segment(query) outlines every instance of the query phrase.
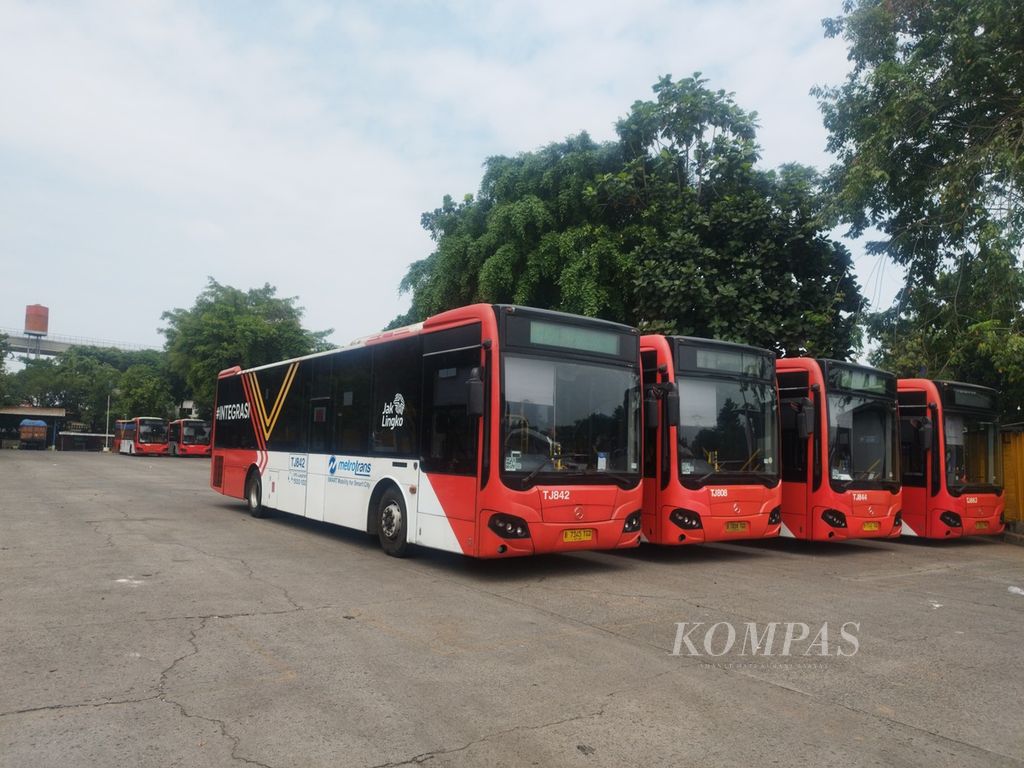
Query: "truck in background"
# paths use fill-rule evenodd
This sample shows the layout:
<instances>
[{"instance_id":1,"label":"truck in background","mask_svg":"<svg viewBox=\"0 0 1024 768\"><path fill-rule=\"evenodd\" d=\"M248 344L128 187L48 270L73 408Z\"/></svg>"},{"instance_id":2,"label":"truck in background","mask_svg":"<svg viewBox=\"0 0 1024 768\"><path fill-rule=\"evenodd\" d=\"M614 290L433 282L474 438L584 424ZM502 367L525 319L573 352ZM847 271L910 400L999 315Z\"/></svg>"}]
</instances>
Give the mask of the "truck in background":
<instances>
[{"instance_id":1,"label":"truck in background","mask_svg":"<svg viewBox=\"0 0 1024 768\"><path fill-rule=\"evenodd\" d=\"M48 427L45 421L37 419L23 419L19 424L19 448L23 450L28 449L45 450L47 446L47 441Z\"/></svg>"}]
</instances>

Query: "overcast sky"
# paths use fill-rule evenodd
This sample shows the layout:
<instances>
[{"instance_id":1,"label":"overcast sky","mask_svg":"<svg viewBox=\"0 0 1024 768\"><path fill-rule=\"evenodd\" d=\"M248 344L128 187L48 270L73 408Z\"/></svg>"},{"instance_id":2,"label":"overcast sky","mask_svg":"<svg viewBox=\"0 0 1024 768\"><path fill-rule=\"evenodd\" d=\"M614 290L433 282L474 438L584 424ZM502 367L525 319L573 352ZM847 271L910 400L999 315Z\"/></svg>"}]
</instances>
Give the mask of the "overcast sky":
<instances>
[{"instance_id":1,"label":"overcast sky","mask_svg":"<svg viewBox=\"0 0 1024 768\"><path fill-rule=\"evenodd\" d=\"M823 38L820 19L838 13L840 0L611 1L391 2L24 2L4 0L0 13L0 328L22 329L26 303L50 307L50 333L161 347L160 312L191 305L208 277L242 289L273 283L281 296L298 296L308 329L334 328L332 340L340 343L379 329L409 305L396 289L409 264L431 253L432 243L419 225L420 213L438 207L444 194L476 193L485 157L528 151L586 129L597 140L614 138L614 125L635 100L652 98L651 85L664 73L678 78L701 70L712 88L733 91L740 107L759 112L763 167L794 161L826 168L825 135L810 87L841 82L848 68L842 42ZM858 256L858 274L868 300L888 304L898 274L872 257Z\"/></svg>"}]
</instances>

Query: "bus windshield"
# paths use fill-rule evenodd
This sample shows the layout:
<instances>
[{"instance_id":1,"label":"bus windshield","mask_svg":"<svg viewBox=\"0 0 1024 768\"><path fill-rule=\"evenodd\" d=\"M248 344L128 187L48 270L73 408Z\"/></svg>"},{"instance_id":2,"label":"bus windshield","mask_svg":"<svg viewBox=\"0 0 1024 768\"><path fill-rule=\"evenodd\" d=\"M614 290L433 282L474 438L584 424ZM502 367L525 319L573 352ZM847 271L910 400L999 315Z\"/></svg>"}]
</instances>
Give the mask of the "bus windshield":
<instances>
[{"instance_id":1,"label":"bus windshield","mask_svg":"<svg viewBox=\"0 0 1024 768\"><path fill-rule=\"evenodd\" d=\"M190 445L208 445L210 441L210 424L206 422L187 422L182 425L182 443Z\"/></svg>"},{"instance_id":2,"label":"bus windshield","mask_svg":"<svg viewBox=\"0 0 1024 768\"><path fill-rule=\"evenodd\" d=\"M681 481L685 484L701 484L723 474L736 481L772 481L777 477L778 465L776 454L777 405L774 387L770 383L746 379L694 378L679 377L677 382L680 406L678 434L679 468Z\"/></svg>"},{"instance_id":3,"label":"bus windshield","mask_svg":"<svg viewBox=\"0 0 1024 768\"><path fill-rule=\"evenodd\" d=\"M945 446L945 470L947 486L951 491L960 492L974 488L987 488L993 486L1002 486L1002 464L999 454L999 438L998 425L993 414L960 412L946 410L944 418Z\"/></svg>"},{"instance_id":4,"label":"bus windshield","mask_svg":"<svg viewBox=\"0 0 1024 768\"><path fill-rule=\"evenodd\" d=\"M849 393L830 393L828 397L828 413L829 419L828 450L830 479L833 485L842 490L850 487L869 488L898 483L898 476L894 404L890 400Z\"/></svg>"},{"instance_id":5,"label":"bus windshield","mask_svg":"<svg viewBox=\"0 0 1024 768\"><path fill-rule=\"evenodd\" d=\"M635 485L638 479L640 455L640 388L638 371L629 368L552 358L509 354L504 357L503 376L503 414L501 430L504 475L516 475L517 485L527 488L538 475L579 476L572 479L583 481L589 475L601 482L611 479L624 487Z\"/></svg>"},{"instance_id":6,"label":"bus windshield","mask_svg":"<svg viewBox=\"0 0 1024 768\"><path fill-rule=\"evenodd\" d=\"M138 443L162 443L167 441L167 434L166 427L163 422L157 421L146 421L140 420L139 425Z\"/></svg>"}]
</instances>

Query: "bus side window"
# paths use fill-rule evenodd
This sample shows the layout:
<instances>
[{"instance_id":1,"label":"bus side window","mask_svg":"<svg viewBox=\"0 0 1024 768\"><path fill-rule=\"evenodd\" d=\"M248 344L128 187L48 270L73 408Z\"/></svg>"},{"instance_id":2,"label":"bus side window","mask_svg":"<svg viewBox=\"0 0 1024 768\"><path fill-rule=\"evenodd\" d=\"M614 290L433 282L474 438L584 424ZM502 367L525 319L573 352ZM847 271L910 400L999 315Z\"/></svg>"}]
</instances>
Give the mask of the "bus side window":
<instances>
[{"instance_id":1,"label":"bus side window","mask_svg":"<svg viewBox=\"0 0 1024 768\"><path fill-rule=\"evenodd\" d=\"M424 358L424 369L422 459L424 470L433 472L472 475L476 473L478 418L469 416L468 409L469 380L472 370L480 366L480 353L478 348L434 355Z\"/></svg>"},{"instance_id":2,"label":"bus side window","mask_svg":"<svg viewBox=\"0 0 1024 768\"><path fill-rule=\"evenodd\" d=\"M371 353L369 349L363 348L340 354L334 359L331 396L335 407L334 452L349 455L366 455L369 451L371 375Z\"/></svg>"},{"instance_id":3,"label":"bus side window","mask_svg":"<svg viewBox=\"0 0 1024 768\"><path fill-rule=\"evenodd\" d=\"M643 455L644 477L651 478L656 477L658 447L657 443L658 429L646 427L646 414L642 424L643 430ZM642 365L642 391L645 397L649 387L657 384L657 351L643 351L641 355ZM661 403L659 399L658 406L660 416ZM647 407L647 402L645 398L645 407Z\"/></svg>"},{"instance_id":4,"label":"bus side window","mask_svg":"<svg viewBox=\"0 0 1024 768\"><path fill-rule=\"evenodd\" d=\"M808 374L803 370L793 372L779 372L778 383L780 390L781 466L783 480L787 482L807 482L807 438L801 439L798 423L801 406L806 407L809 379Z\"/></svg>"},{"instance_id":5,"label":"bus side window","mask_svg":"<svg viewBox=\"0 0 1024 768\"><path fill-rule=\"evenodd\" d=\"M422 340L418 337L393 341L373 347L373 395L371 403L371 451L380 454L414 458L419 452L417 429L420 416L420 397L422 362Z\"/></svg>"}]
</instances>

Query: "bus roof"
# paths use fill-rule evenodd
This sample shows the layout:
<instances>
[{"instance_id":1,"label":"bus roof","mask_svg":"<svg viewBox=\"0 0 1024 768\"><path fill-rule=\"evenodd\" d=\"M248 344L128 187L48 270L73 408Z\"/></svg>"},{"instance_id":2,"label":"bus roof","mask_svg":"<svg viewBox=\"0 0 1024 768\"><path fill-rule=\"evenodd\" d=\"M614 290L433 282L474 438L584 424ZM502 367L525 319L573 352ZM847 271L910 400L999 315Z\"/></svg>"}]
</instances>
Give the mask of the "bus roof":
<instances>
[{"instance_id":1,"label":"bus roof","mask_svg":"<svg viewBox=\"0 0 1024 768\"><path fill-rule=\"evenodd\" d=\"M254 372L296 362L309 360L353 349L365 347L399 338L418 335L423 331L450 324L462 319L470 319L486 310L497 312L501 310L512 312L523 311L530 314L564 322L583 322L587 325L594 325L627 332L639 333L630 326L606 320L575 315L567 313L518 305L478 303L446 311L430 316L426 320L401 327L378 332L357 338L345 345L323 351L244 369L237 366L220 371L219 378L236 374Z\"/></svg>"}]
</instances>

